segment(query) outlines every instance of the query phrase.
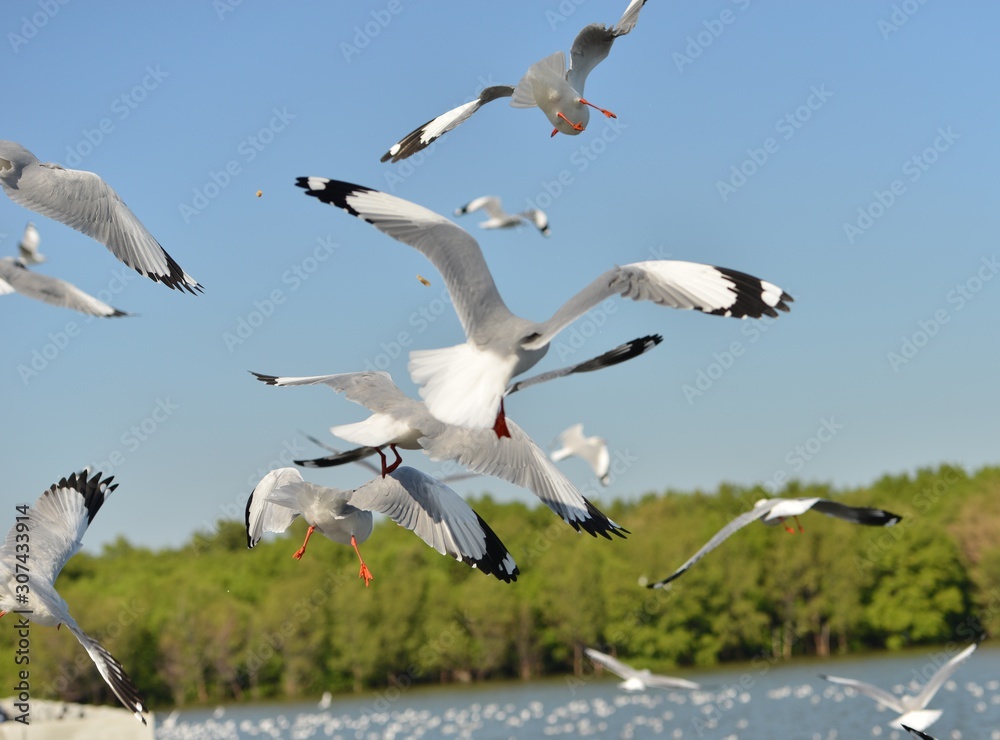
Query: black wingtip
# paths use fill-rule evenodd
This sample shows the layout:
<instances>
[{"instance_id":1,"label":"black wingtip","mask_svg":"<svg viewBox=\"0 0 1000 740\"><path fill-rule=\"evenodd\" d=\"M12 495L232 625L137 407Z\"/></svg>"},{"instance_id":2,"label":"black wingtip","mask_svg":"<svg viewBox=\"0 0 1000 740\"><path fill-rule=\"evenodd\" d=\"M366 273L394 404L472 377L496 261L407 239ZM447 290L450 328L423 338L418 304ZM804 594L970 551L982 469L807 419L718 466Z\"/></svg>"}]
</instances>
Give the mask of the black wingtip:
<instances>
[{"instance_id":1,"label":"black wingtip","mask_svg":"<svg viewBox=\"0 0 1000 740\"><path fill-rule=\"evenodd\" d=\"M474 512L476 516L480 526L485 536L485 553L482 558L478 559L463 557L463 561L486 574L495 576L498 580L508 583L516 582L520 571L508 549L478 513ZM512 570L509 565L513 565Z\"/></svg>"},{"instance_id":2,"label":"black wingtip","mask_svg":"<svg viewBox=\"0 0 1000 740\"><path fill-rule=\"evenodd\" d=\"M378 452L377 448L368 446L363 446L332 455L324 457L306 460L293 460L294 464L302 467L315 468L323 468L337 466L366 458Z\"/></svg>"},{"instance_id":3,"label":"black wingtip","mask_svg":"<svg viewBox=\"0 0 1000 740\"><path fill-rule=\"evenodd\" d=\"M743 272L717 266L716 269L730 281L735 295L735 300L730 306L708 312L717 315L727 315L738 318L753 318L758 319L764 316L778 318L778 311L789 312L790 308L787 304L795 300L787 293L783 291L774 306L764 300L764 294L770 292L764 287L765 281ZM772 288L777 287L767 283Z\"/></svg>"},{"instance_id":4,"label":"black wingtip","mask_svg":"<svg viewBox=\"0 0 1000 740\"><path fill-rule=\"evenodd\" d=\"M46 493L54 493L57 488L68 488L77 491L84 499L84 503L88 513L88 527L103 504L106 497L117 488L117 484L113 484L113 475L101 480L102 472L96 472L93 477L88 480L86 471L79 473L74 473L63 478L57 483L50 487Z\"/></svg>"},{"instance_id":5,"label":"black wingtip","mask_svg":"<svg viewBox=\"0 0 1000 740\"><path fill-rule=\"evenodd\" d=\"M588 518L584 520L565 520L577 531L583 531L596 538L598 534L608 540L612 540L611 533L623 539L631 533L610 519L587 499L584 496L583 500L585 504Z\"/></svg>"},{"instance_id":6,"label":"black wingtip","mask_svg":"<svg viewBox=\"0 0 1000 740\"><path fill-rule=\"evenodd\" d=\"M377 192L370 188L348 182L313 176L314 177L297 177L296 185L306 190L306 194L328 204L333 205L346 211L359 218L364 218L347 201L348 196L371 192Z\"/></svg>"},{"instance_id":7,"label":"black wingtip","mask_svg":"<svg viewBox=\"0 0 1000 740\"><path fill-rule=\"evenodd\" d=\"M250 533L250 511L254 493L256 489L255 487L248 498L245 510L245 515L244 519L247 536L247 548L252 550L256 543L253 540Z\"/></svg>"},{"instance_id":8,"label":"black wingtip","mask_svg":"<svg viewBox=\"0 0 1000 740\"><path fill-rule=\"evenodd\" d=\"M278 380L278 376L275 376L257 373L253 371L248 371L258 380L265 383L269 385L276 386Z\"/></svg>"}]
</instances>

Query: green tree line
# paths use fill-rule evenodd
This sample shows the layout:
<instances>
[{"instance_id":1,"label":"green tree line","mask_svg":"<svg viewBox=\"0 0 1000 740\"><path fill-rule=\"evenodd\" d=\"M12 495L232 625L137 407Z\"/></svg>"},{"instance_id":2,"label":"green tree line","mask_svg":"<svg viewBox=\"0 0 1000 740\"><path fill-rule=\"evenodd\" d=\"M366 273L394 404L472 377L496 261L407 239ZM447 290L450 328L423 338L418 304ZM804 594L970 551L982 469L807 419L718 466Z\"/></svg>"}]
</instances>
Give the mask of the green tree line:
<instances>
[{"instance_id":1,"label":"green tree line","mask_svg":"<svg viewBox=\"0 0 1000 740\"><path fill-rule=\"evenodd\" d=\"M505 584L434 552L410 532L383 520L361 549L376 578L369 589L357 578L358 562L352 550L315 536L301 562L291 557L305 535L303 522L247 551L243 522L220 521L211 532L198 532L183 548L152 551L119 539L96 556L83 553L71 559L56 584L83 629L96 636L122 662L154 709L175 705L304 697L395 685L587 672L581 649L594 645L658 671L730 661L901 648L924 643L967 642L1000 628L1000 467L971 473L946 465L904 476L887 476L866 487L847 490L792 482L781 496L817 496L888 509L904 519L889 529L857 526L813 513L802 517L803 533L793 535L755 523L736 534L666 590L643 589L640 579L657 580L673 571L731 518L765 496L763 489L723 485L713 494L668 491L629 502L595 503L632 533L627 539L610 541L577 533L545 508L497 502L486 495L470 502L511 550L522 571L517 583ZM66 630L31 628L31 685L33 697L115 703L86 653ZM0 681L15 684L13 619L0 620L0 666Z\"/></svg>"}]
</instances>

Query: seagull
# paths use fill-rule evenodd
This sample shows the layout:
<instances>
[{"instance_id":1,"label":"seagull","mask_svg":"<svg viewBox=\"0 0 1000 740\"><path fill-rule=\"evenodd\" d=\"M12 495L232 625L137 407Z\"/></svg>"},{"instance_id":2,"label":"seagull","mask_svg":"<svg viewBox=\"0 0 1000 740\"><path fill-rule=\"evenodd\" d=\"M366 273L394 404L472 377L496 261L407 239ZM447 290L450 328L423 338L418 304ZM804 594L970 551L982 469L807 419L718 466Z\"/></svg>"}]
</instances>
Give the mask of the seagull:
<instances>
[{"instance_id":1,"label":"seagull","mask_svg":"<svg viewBox=\"0 0 1000 740\"><path fill-rule=\"evenodd\" d=\"M489 429L469 429L445 424L430 414L424 404L408 397L395 385L388 373L368 371L321 376L301 377L279 377L252 373L260 380L270 385L293 386L324 384L374 413L362 422L331 427L332 434L355 444L363 445L362 451L350 451L344 463L376 452L382 459L382 476L392 472L402 462L398 449L422 449L433 461L454 460L476 473L494 476L530 490L574 529L611 539L609 532L623 538L627 532L592 505L555 466L520 427L508 419L509 437L498 437ZM388 464L383 447L389 447L395 456L395 462Z\"/></svg>"},{"instance_id":2,"label":"seagull","mask_svg":"<svg viewBox=\"0 0 1000 740\"><path fill-rule=\"evenodd\" d=\"M18 244L20 259L25 265L38 264L42 263L46 261L46 257L38 252L38 248L40 241L40 237L36 228L32 222L28 222L26 226L21 240Z\"/></svg>"},{"instance_id":3,"label":"seagull","mask_svg":"<svg viewBox=\"0 0 1000 740\"><path fill-rule=\"evenodd\" d=\"M538 209L529 209L517 214L510 214L503 210L500 198L493 196L482 196L455 210L454 215L458 216L484 209L490 218L479 223L479 227L485 229L500 229L517 227L526 222L533 223L543 236L550 236L551 232L546 214Z\"/></svg>"},{"instance_id":4,"label":"seagull","mask_svg":"<svg viewBox=\"0 0 1000 740\"><path fill-rule=\"evenodd\" d=\"M0 184L5 192L14 202L40 214L54 219L102 243L121 261L141 274L170 288L194 293L202 291L202 286L175 262L143 225L114 190L95 173L65 168L55 163L42 163L30 152L18 143L0 139Z\"/></svg>"},{"instance_id":5,"label":"seagull","mask_svg":"<svg viewBox=\"0 0 1000 740\"><path fill-rule=\"evenodd\" d=\"M523 389L560 377L582 372L588 372L615 365L643 354L662 342L662 335L648 335L627 342L592 359L570 366L547 372L509 385L505 392L505 396ZM307 460L292 460L297 466L317 468L330 467L353 462L357 463L380 475L382 469L367 462L366 458L377 453L377 448L367 446L344 451L331 447L310 435L303 433L304 436L315 444L335 454L329 456ZM441 482L450 482L475 477L474 473L461 473L442 477Z\"/></svg>"},{"instance_id":6,"label":"seagull","mask_svg":"<svg viewBox=\"0 0 1000 740\"><path fill-rule=\"evenodd\" d=\"M727 524L684 564L668 577L655 583L648 584L647 588L661 588L681 575L708 553L713 550L734 533L756 520L761 520L765 525L773 526L787 518L800 516L811 509L829 516L836 517L856 524L889 527L902 520L900 516L884 510L862 507L856 507L821 498L801 498L795 499L771 498L757 501L752 510L742 513ZM785 525L786 531L791 532L796 531ZM799 531L803 531L800 524Z\"/></svg>"},{"instance_id":7,"label":"seagull","mask_svg":"<svg viewBox=\"0 0 1000 740\"><path fill-rule=\"evenodd\" d=\"M582 422L565 429L558 437L562 447L549 455L553 461L557 462L571 456L577 456L585 460L603 485L607 486L609 481L610 457L606 440L596 436L584 437Z\"/></svg>"},{"instance_id":8,"label":"seagull","mask_svg":"<svg viewBox=\"0 0 1000 740\"><path fill-rule=\"evenodd\" d=\"M649 300L661 305L738 318L776 316L778 310L787 311L791 297L776 285L738 271L692 262L657 260L627 264L607 271L566 302L551 318L539 323L512 314L501 297L478 244L470 234L446 218L413 203L366 187L320 177L299 177L297 183L307 194L368 222L386 234L421 251L441 273L466 335L467 342L444 349L412 351L408 369L432 415L449 424L475 428L494 426L497 435L504 435L502 397L509 380L533 367L547 352L550 342L564 328L609 297L620 295L637 300Z\"/></svg>"},{"instance_id":9,"label":"seagull","mask_svg":"<svg viewBox=\"0 0 1000 740\"><path fill-rule=\"evenodd\" d=\"M880 688L865 682L852 679L826 675L820 677L832 683L850 687L887 708L901 714L889 725L899 727L906 725L914 730L923 731L935 722L942 714L942 710L927 710L927 706L945 682L963 662L967 660L976 649L978 643L973 643L952 657L939 668L916 696L907 695L900 697Z\"/></svg>"},{"instance_id":10,"label":"seagull","mask_svg":"<svg viewBox=\"0 0 1000 740\"><path fill-rule=\"evenodd\" d=\"M589 24L578 33L571 48L571 62L568 70L564 53L559 51L532 65L516 86L500 85L487 87L473 100L455 108L423 124L391 147L381 158L382 162L405 159L427 147L440 136L453 129L473 115L483 105L499 98L512 97L511 106L517 108L539 107L554 127L551 137L560 132L574 136L585 130L589 120L591 107L610 118L617 118L615 114L591 103L583 97L587 76L609 53L615 39L629 33L634 27L645 0L631 0L617 24L611 28L600 24Z\"/></svg>"},{"instance_id":11,"label":"seagull","mask_svg":"<svg viewBox=\"0 0 1000 740\"><path fill-rule=\"evenodd\" d=\"M16 292L28 297L56 306L68 308L88 315L100 317L118 317L131 315L103 302L65 281L29 270L24 262L17 258L0 258L0 295Z\"/></svg>"},{"instance_id":12,"label":"seagull","mask_svg":"<svg viewBox=\"0 0 1000 740\"><path fill-rule=\"evenodd\" d=\"M449 555L505 582L516 581L519 570L508 550L481 517L454 491L433 478L413 468L401 467L385 477L378 477L354 490L348 491L320 486L305 482L295 468L283 468L271 471L256 486L248 501L246 512L248 547L253 548L265 532L284 532L298 516L303 516L309 525L303 546L292 556L301 560L313 531L318 531L334 542L351 545L357 554L361 565L359 576L367 587L373 578L357 547L368 539L373 529L373 511L385 514L398 524L412 531L442 555Z\"/></svg>"},{"instance_id":13,"label":"seagull","mask_svg":"<svg viewBox=\"0 0 1000 740\"><path fill-rule=\"evenodd\" d=\"M136 687L119 662L95 639L83 632L70 614L66 603L54 588L54 582L67 561L81 548L83 535L107 498L117 486L111 476L101 481L101 472L90 478L85 472L73 474L60 480L42 494L32 507L17 506L19 515L0 549L0 617L10 612L17 618L45 626L66 626L84 647L118 700L142 723L147 724L143 714L147 711Z\"/></svg>"},{"instance_id":14,"label":"seagull","mask_svg":"<svg viewBox=\"0 0 1000 740\"><path fill-rule=\"evenodd\" d=\"M584 652L592 661L603 666L625 680L618 687L626 691L643 691L649 688L659 688L697 690L702 687L697 683L681 679L651 673L649 669L638 670L624 663L609 655L591 648L586 648Z\"/></svg>"}]
</instances>

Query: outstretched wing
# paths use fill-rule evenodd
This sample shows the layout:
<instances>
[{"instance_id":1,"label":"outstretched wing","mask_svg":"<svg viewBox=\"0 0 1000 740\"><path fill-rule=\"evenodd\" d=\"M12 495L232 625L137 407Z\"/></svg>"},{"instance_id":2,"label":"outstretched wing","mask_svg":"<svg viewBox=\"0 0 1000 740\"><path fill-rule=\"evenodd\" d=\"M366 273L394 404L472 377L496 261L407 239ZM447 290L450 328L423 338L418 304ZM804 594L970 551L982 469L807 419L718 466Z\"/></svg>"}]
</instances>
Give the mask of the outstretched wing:
<instances>
[{"instance_id":1,"label":"outstretched wing","mask_svg":"<svg viewBox=\"0 0 1000 740\"><path fill-rule=\"evenodd\" d=\"M349 503L359 509L383 513L399 525L417 534L422 540L441 554L449 555L505 582L516 581L519 570L512 556L497 536L475 511L454 491L439 481L413 468L403 466L384 478L378 477L353 492Z\"/></svg>"},{"instance_id":2,"label":"outstretched wing","mask_svg":"<svg viewBox=\"0 0 1000 740\"><path fill-rule=\"evenodd\" d=\"M865 507L856 507L820 498L811 508L826 515L839 518L857 524L872 526L882 526L887 527L892 526L901 520L901 516L884 510Z\"/></svg>"},{"instance_id":3,"label":"outstretched wing","mask_svg":"<svg viewBox=\"0 0 1000 740\"><path fill-rule=\"evenodd\" d=\"M623 679L627 679L638 675L639 671L609 655L592 648L585 648L584 652L592 661L601 665L614 673Z\"/></svg>"},{"instance_id":4,"label":"outstretched wing","mask_svg":"<svg viewBox=\"0 0 1000 740\"><path fill-rule=\"evenodd\" d=\"M648 588L661 588L681 575L702 558L717 547L730 536L754 521L762 518L769 512L771 508L781 502L781 499L770 499L739 515L721 529L700 549L687 561L672 574L666 578L652 584L648 584Z\"/></svg>"},{"instance_id":5,"label":"outstretched wing","mask_svg":"<svg viewBox=\"0 0 1000 740\"><path fill-rule=\"evenodd\" d=\"M32 577L53 583L65 564L82 547L82 539L89 525L109 495L117 486L111 477L102 480L99 472L89 479L85 470L63 478L44 492L29 510L26 521L30 536L30 566ZM0 550L0 563L12 563L17 553L18 533L16 524L9 532Z\"/></svg>"},{"instance_id":6,"label":"outstretched wing","mask_svg":"<svg viewBox=\"0 0 1000 740\"><path fill-rule=\"evenodd\" d=\"M973 643L954 656L943 665L936 672L915 698L915 706L920 709L924 709L945 682L957 669L962 663L966 661L977 648L977 643Z\"/></svg>"},{"instance_id":7,"label":"outstretched wing","mask_svg":"<svg viewBox=\"0 0 1000 740\"><path fill-rule=\"evenodd\" d=\"M510 97L515 89L511 86L499 85L485 88L477 98L446 112L417 128L391 147L380 159L381 162L390 161L394 163L407 158L427 147L440 136L455 128L476 112L482 105L502 97Z\"/></svg>"},{"instance_id":8,"label":"outstretched wing","mask_svg":"<svg viewBox=\"0 0 1000 740\"><path fill-rule=\"evenodd\" d=\"M820 677L832 683L847 686L852 688L871 699L875 700L884 706L900 713L905 712L901 698L885 690L866 682L840 677L821 674Z\"/></svg>"},{"instance_id":9,"label":"outstretched wing","mask_svg":"<svg viewBox=\"0 0 1000 740\"><path fill-rule=\"evenodd\" d=\"M59 307L67 308L89 315L101 317L120 317L129 315L88 294L68 282L46 275L34 272L8 258L0 259L0 278L22 295Z\"/></svg>"},{"instance_id":10,"label":"outstretched wing","mask_svg":"<svg viewBox=\"0 0 1000 740\"><path fill-rule=\"evenodd\" d=\"M169 287L194 293L203 290L197 281L183 271L127 206L118 194L98 175L87 171L67 169L55 164L39 162L30 152L14 142L0 142L0 166L6 160L12 167L0 167L0 183L13 201L31 210L58 221L102 243L121 261L138 272Z\"/></svg>"},{"instance_id":11,"label":"outstretched wing","mask_svg":"<svg viewBox=\"0 0 1000 740\"><path fill-rule=\"evenodd\" d=\"M580 31L574 41L571 51L571 65L567 75L567 81L582 97L587 76L601 62L607 57L615 39L630 32L635 26L640 11L646 0L631 0L622 16L614 27L607 27L601 24L590 24Z\"/></svg>"},{"instance_id":12,"label":"outstretched wing","mask_svg":"<svg viewBox=\"0 0 1000 740\"><path fill-rule=\"evenodd\" d=\"M607 271L571 298L549 320L535 325L530 339L522 344L527 349L536 349L548 344L560 330L606 299L618 295L638 301L649 301L672 308L697 310L705 313L737 318L759 318L764 315L776 317L778 311L788 311L792 298L776 285L745 273L700 263L670 260L655 260L629 264Z\"/></svg>"},{"instance_id":13,"label":"outstretched wing","mask_svg":"<svg viewBox=\"0 0 1000 740\"><path fill-rule=\"evenodd\" d=\"M577 531L583 530L594 536L600 535L611 540L611 533L623 538L628 532L601 512L585 498L520 427L508 416L506 422L510 437L498 437L492 428L476 429L442 424L439 433L419 439L420 445L433 460L455 460L476 473L497 477L530 490L547 506Z\"/></svg>"},{"instance_id":14,"label":"outstretched wing","mask_svg":"<svg viewBox=\"0 0 1000 740\"><path fill-rule=\"evenodd\" d=\"M100 673L119 701L145 726L146 721L143 715L147 710L137 688L122 666L99 642L82 631L74 621L70 620L65 623L67 627L77 638L87 651Z\"/></svg>"}]
</instances>

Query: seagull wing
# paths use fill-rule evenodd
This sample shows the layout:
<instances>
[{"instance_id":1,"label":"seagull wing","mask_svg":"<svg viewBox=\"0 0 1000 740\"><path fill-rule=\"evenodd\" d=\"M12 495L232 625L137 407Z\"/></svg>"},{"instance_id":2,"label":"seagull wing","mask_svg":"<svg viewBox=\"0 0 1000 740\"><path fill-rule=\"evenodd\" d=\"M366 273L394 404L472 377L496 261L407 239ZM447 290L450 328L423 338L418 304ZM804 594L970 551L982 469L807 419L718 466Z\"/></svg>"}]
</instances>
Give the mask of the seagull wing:
<instances>
[{"instance_id":1,"label":"seagull wing","mask_svg":"<svg viewBox=\"0 0 1000 740\"><path fill-rule=\"evenodd\" d=\"M373 412L392 415L401 420L412 414L424 415L422 404L406 396L394 383L389 374L381 371L364 371L318 376L294 377L281 377L252 373L258 379L270 385L283 386L326 385L350 401L361 405Z\"/></svg>"},{"instance_id":2,"label":"seagull wing","mask_svg":"<svg viewBox=\"0 0 1000 740\"><path fill-rule=\"evenodd\" d=\"M142 723L147 724L143 714L147 711L138 689L119 662L96 640L82 631L73 620L69 619L65 623L67 627L77 638L87 651L101 675L121 703Z\"/></svg>"},{"instance_id":3,"label":"seagull wing","mask_svg":"<svg viewBox=\"0 0 1000 740\"><path fill-rule=\"evenodd\" d=\"M28 511L26 522L30 536L30 559L31 577L52 584L66 563L82 546L82 539L90 523L117 484L112 484L112 476L100 481L101 473L96 473L89 481L84 471L65 477L45 491ZM16 524L9 532L0 550L0 562L12 563L17 553L18 533Z\"/></svg>"},{"instance_id":4,"label":"seagull wing","mask_svg":"<svg viewBox=\"0 0 1000 740\"><path fill-rule=\"evenodd\" d=\"M639 356L661 343L663 338L661 335L650 335L638 338L618 346L599 356L578 364L550 371L522 380L511 383L504 392L505 396L535 385L572 374L592 371L612 366Z\"/></svg>"},{"instance_id":5,"label":"seagull wing","mask_svg":"<svg viewBox=\"0 0 1000 740\"><path fill-rule=\"evenodd\" d=\"M826 515L839 518L857 524L873 526L892 526L901 520L901 516L883 510L864 507L856 507L824 499L818 499L811 508Z\"/></svg>"},{"instance_id":6,"label":"seagull wing","mask_svg":"<svg viewBox=\"0 0 1000 740\"><path fill-rule=\"evenodd\" d=\"M973 643L954 656L944 664L938 670L916 696L913 703L915 708L924 709L941 687L963 662L968 659L977 647L977 643Z\"/></svg>"},{"instance_id":7,"label":"seagull wing","mask_svg":"<svg viewBox=\"0 0 1000 740\"><path fill-rule=\"evenodd\" d=\"M788 311L792 298L780 288L771 283L741 272L699 263L668 260L656 260L629 264L607 271L570 299L548 320L534 326L534 332L522 345L527 349L536 349L548 344L558 332L607 298L618 295L638 301L651 301L660 305L681 309L692 309L712 314L737 318L759 318L764 315L777 317L777 310Z\"/></svg>"},{"instance_id":8,"label":"seagull wing","mask_svg":"<svg viewBox=\"0 0 1000 740\"><path fill-rule=\"evenodd\" d=\"M756 520L763 518L774 506L781 502L781 499L770 499L739 515L721 529L700 549L687 561L672 574L663 580L648 585L649 588L661 588L681 575L708 553L713 550L734 533Z\"/></svg>"},{"instance_id":9,"label":"seagull wing","mask_svg":"<svg viewBox=\"0 0 1000 740\"><path fill-rule=\"evenodd\" d=\"M853 688L860 693L890 709L902 714L906 711L903 706L901 698L885 690L871 684L865 682L847 678L825 675L821 674L820 677L832 683L847 686Z\"/></svg>"},{"instance_id":10,"label":"seagull wing","mask_svg":"<svg viewBox=\"0 0 1000 740\"><path fill-rule=\"evenodd\" d=\"M440 136L455 128L470 117L483 105L496 99L513 95L514 90L512 86L499 85L484 88L478 97L431 120L414 130L394 145L381 157L380 162L390 161L394 163L407 158L427 147Z\"/></svg>"},{"instance_id":11,"label":"seagull wing","mask_svg":"<svg viewBox=\"0 0 1000 740\"><path fill-rule=\"evenodd\" d=\"M467 337L474 343L483 344L489 339L483 327L493 320L501 321L512 315L500 296L479 245L471 235L454 223L428 209L397 197L349 183L318 177L299 177L296 184L305 189L307 194L368 222L387 235L415 248L429 259L442 276Z\"/></svg>"},{"instance_id":12,"label":"seagull wing","mask_svg":"<svg viewBox=\"0 0 1000 740\"><path fill-rule=\"evenodd\" d=\"M492 218L505 218L508 214L503 210L501 199L495 196L482 196L469 202L469 203L455 211L455 215L462 215L484 209Z\"/></svg>"},{"instance_id":13,"label":"seagull wing","mask_svg":"<svg viewBox=\"0 0 1000 740\"><path fill-rule=\"evenodd\" d=\"M516 581L519 571L512 556L497 536L474 510L454 491L433 478L413 468L403 466L384 478L378 477L353 492L349 503L359 509L378 512L387 515L397 524L417 534L422 540L441 554L449 555L506 582Z\"/></svg>"},{"instance_id":14,"label":"seagull wing","mask_svg":"<svg viewBox=\"0 0 1000 740\"><path fill-rule=\"evenodd\" d=\"M0 142L0 184L13 201L31 210L60 222L102 243L121 261L138 272L169 287L195 293L202 287L178 265L160 245L119 196L102 178L92 172L68 169L54 164L40 162L28 151L13 142Z\"/></svg>"},{"instance_id":15,"label":"seagull wing","mask_svg":"<svg viewBox=\"0 0 1000 740\"><path fill-rule=\"evenodd\" d=\"M56 306L67 308L89 315L101 317L119 317L129 315L109 305L86 293L68 282L46 275L34 272L19 264L11 258L2 258L0 262L0 278L22 295Z\"/></svg>"},{"instance_id":16,"label":"seagull wing","mask_svg":"<svg viewBox=\"0 0 1000 740\"><path fill-rule=\"evenodd\" d=\"M585 648L584 652L592 661L603 666L623 679L627 679L639 675L639 671L609 655L592 648Z\"/></svg>"},{"instance_id":17,"label":"seagull wing","mask_svg":"<svg viewBox=\"0 0 1000 740\"><path fill-rule=\"evenodd\" d=\"M245 515L248 548L254 548L265 532L283 533L301 513L290 506L286 506L271 495L285 486L293 486L304 482L300 475L293 468L284 468L271 471L265 475L253 490L248 500ZM293 505L294 501L288 501Z\"/></svg>"},{"instance_id":18,"label":"seagull wing","mask_svg":"<svg viewBox=\"0 0 1000 740\"><path fill-rule=\"evenodd\" d=\"M701 689L701 685L695 682L673 677L656 674L650 674L642 679L647 686L659 688L674 689L697 690Z\"/></svg>"},{"instance_id":19,"label":"seagull wing","mask_svg":"<svg viewBox=\"0 0 1000 740\"><path fill-rule=\"evenodd\" d=\"M523 430L507 416L506 422L510 437L498 437L492 428L477 429L441 424L435 432L420 439L421 448L434 460L455 460L476 473L497 477L530 490L560 517L578 531L583 530L594 536L600 535L611 540L610 533L622 537L628 532L593 506L559 470Z\"/></svg>"},{"instance_id":20,"label":"seagull wing","mask_svg":"<svg viewBox=\"0 0 1000 740\"><path fill-rule=\"evenodd\" d=\"M530 209L519 214L522 219L525 219L533 223L543 236L550 236L551 232L547 215L542 211L538 209Z\"/></svg>"},{"instance_id":21,"label":"seagull wing","mask_svg":"<svg viewBox=\"0 0 1000 740\"><path fill-rule=\"evenodd\" d=\"M587 76L601 61L607 57L616 38L630 32L637 22L639 13L646 0L632 0L615 26L610 28L600 24L590 24L580 31L574 41L571 51L571 65L567 75L567 81L582 97Z\"/></svg>"}]
</instances>

